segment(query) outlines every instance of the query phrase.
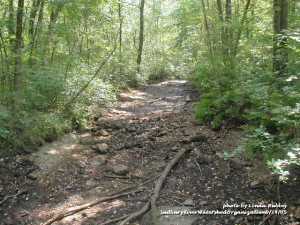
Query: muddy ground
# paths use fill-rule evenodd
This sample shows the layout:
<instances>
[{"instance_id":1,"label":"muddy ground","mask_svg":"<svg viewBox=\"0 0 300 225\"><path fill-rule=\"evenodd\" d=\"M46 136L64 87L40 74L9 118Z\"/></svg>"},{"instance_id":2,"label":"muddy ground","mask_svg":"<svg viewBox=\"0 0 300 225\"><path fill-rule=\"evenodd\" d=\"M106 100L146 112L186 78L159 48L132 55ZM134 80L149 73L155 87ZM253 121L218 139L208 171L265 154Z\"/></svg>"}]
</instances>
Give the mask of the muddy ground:
<instances>
[{"instance_id":1,"label":"muddy ground","mask_svg":"<svg viewBox=\"0 0 300 225\"><path fill-rule=\"evenodd\" d=\"M131 185L141 184L160 175L166 165L180 149L185 148L190 150L176 165L169 175L161 191L157 206L187 206L194 210L218 211L227 210L235 211L265 210L277 210L268 215L198 215L193 224L209 225L226 224L258 224L263 221L267 224L298 224L300 199L299 177L293 175L286 184L279 184L260 163L245 156L238 158L225 160L218 155L224 151L231 152L243 143L242 130L232 125L223 126L221 130L214 131L195 120L193 110L197 97L189 83L185 81L173 80L147 86L120 94L118 108L100 109L101 117L97 113L86 132L68 134L56 141L45 145L33 154L0 159L0 224L12 225L30 224L35 225L44 223L55 214L73 206L80 205L108 195ZM63 225L69 224L76 225L100 224L133 212L141 208L147 201L155 185L155 180L144 185L141 192L102 203L53 223ZM139 219L129 224L141 224ZM247 205L248 209L244 210L241 205ZM281 203L280 207L275 207L276 203ZM9 198L19 193L23 194Z\"/></svg>"}]
</instances>

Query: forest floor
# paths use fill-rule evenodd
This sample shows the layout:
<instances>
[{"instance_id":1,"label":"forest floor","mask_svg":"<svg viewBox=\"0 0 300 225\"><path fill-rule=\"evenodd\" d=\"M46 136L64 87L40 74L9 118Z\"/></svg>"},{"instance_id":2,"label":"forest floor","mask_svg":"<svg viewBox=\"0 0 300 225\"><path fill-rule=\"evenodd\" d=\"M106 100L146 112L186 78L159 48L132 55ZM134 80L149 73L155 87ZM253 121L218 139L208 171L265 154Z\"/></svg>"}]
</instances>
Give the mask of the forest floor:
<instances>
[{"instance_id":1,"label":"forest floor","mask_svg":"<svg viewBox=\"0 0 300 225\"><path fill-rule=\"evenodd\" d=\"M242 130L230 124L218 131L213 131L194 119L194 107L196 99L193 89L187 81L173 80L146 86L139 89L120 93L118 107L101 110L102 117L97 116L85 132L68 134L53 142L43 146L36 152L29 155L0 159L0 225L43 224L55 214L71 207L84 204L109 195L114 192L133 185L143 184L140 192L100 203L52 224L73 225L103 224L108 221L137 211L147 202L153 190L156 180L148 181L160 175L167 164L181 148L185 148L191 150L182 157L169 174L163 186L157 204L160 210L174 209L200 211L200 210L215 211L248 212L254 210L269 210L271 215L243 215L239 214L217 215L198 215L181 218L182 222L166 222L161 224L199 224L203 225L232 224L283 224L298 224L299 214L296 210L300 203L299 181L294 176L288 183L279 185L274 177L262 166L244 156L239 158L224 160L218 153L234 151L243 141ZM137 220L130 223L149 225L145 217L141 220ZM282 214L277 216L275 210ZM166 221L171 218L163 217ZM281 205L274 205L280 201Z\"/></svg>"}]
</instances>

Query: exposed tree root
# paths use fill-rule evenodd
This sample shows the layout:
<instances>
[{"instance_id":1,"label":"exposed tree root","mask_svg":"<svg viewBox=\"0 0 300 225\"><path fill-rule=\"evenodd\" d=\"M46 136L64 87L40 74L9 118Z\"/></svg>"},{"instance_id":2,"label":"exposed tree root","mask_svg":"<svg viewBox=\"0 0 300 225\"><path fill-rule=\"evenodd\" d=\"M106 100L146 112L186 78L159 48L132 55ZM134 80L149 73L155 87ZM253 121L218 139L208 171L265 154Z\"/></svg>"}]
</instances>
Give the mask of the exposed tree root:
<instances>
[{"instance_id":1,"label":"exposed tree root","mask_svg":"<svg viewBox=\"0 0 300 225\"><path fill-rule=\"evenodd\" d=\"M22 190L17 193L17 194L11 195L4 197L0 202L0 206L2 204L10 198L14 198L20 195L28 192L28 190L24 189L26 190Z\"/></svg>"},{"instance_id":2,"label":"exposed tree root","mask_svg":"<svg viewBox=\"0 0 300 225\"><path fill-rule=\"evenodd\" d=\"M78 206L73 207L65 210L53 216L53 217L43 224L44 225L51 225L51 224L64 218L69 216L86 209L90 207L94 206L102 202L115 199L132 194L136 193L141 191L141 189L137 189L137 190L121 194L117 194L106 197L101 198L91 202ZM129 187L125 189L129 189L133 187ZM119 192L125 191L124 190L124 189L120 191Z\"/></svg>"},{"instance_id":3,"label":"exposed tree root","mask_svg":"<svg viewBox=\"0 0 300 225\"><path fill-rule=\"evenodd\" d=\"M157 200L159 196L159 194L163 184L171 170L182 156L190 150L188 149L182 148L175 156L167 165L158 180L156 184L152 195L147 203L138 211L137 211L130 215L124 220L120 223L120 225L124 225L136 218L142 216L152 208L153 211L152 214L156 218L152 218L155 220L153 221L157 220L156 203Z\"/></svg>"},{"instance_id":4,"label":"exposed tree root","mask_svg":"<svg viewBox=\"0 0 300 225\"><path fill-rule=\"evenodd\" d=\"M42 225L49 225L64 218L84 210L88 208L96 205L102 202L115 199L118 198L128 195L136 193L141 191L141 187L149 183L158 178L159 177L155 177L139 185L137 185L126 187L118 191L114 192L107 197L104 197L88 203L78 206L73 207L65 210L55 215L50 219ZM124 217L115 220L109 221L104 224L109 224L115 221L119 221L128 217L129 216L122 216ZM122 192L127 191L133 188L136 188L139 187L138 189L134 191L121 194Z\"/></svg>"}]
</instances>

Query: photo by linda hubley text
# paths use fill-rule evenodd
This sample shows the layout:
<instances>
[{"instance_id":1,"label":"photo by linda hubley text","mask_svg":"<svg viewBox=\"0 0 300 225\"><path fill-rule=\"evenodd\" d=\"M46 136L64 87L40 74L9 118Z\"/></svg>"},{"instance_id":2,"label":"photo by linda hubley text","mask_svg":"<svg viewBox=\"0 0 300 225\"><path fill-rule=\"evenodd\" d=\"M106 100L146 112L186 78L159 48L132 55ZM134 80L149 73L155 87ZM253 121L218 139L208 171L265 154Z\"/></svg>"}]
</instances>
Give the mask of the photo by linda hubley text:
<instances>
[{"instance_id":1,"label":"photo by linda hubley text","mask_svg":"<svg viewBox=\"0 0 300 225\"><path fill-rule=\"evenodd\" d=\"M179 211L173 210L161 211L160 214L163 215L179 215L183 216L192 215L283 215L287 214L287 205L285 204L276 203L264 204L248 204L244 203L238 204L229 204L227 203L223 205L223 210L187 210Z\"/></svg>"}]
</instances>

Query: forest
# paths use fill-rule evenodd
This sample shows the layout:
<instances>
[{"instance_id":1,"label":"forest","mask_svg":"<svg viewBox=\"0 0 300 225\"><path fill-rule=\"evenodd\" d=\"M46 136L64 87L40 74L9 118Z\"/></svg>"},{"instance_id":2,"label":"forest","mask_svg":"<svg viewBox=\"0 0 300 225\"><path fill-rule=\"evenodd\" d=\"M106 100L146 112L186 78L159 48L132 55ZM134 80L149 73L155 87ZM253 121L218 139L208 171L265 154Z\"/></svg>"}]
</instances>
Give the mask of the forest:
<instances>
[{"instance_id":1,"label":"forest","mask_svg":"<svg viewBox=\"0 0 300 225\"><path fill-rule=\"evenodd\" d=\"M299 91L300 59L300 1L294 0L107 0L1 0L0 5L0 153L2 157L35 152L41 145L55 140L64 134L84 128L95 107L112 107L117 103L118 92L141 87L146 84L173 79L185 79L192 83L198 97L194 110L196 119L216 132L227 127L239 127L244 131L245 143L232 152L224 152L220 154L225 159L245 153L251 158L262 162L283 181L287 180L291 168L299 168L300 160L299 131L300 127L300 95Z\"/></svg>"}]
</instances>

